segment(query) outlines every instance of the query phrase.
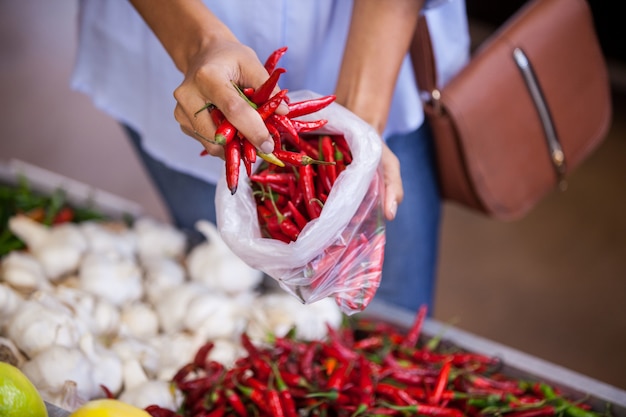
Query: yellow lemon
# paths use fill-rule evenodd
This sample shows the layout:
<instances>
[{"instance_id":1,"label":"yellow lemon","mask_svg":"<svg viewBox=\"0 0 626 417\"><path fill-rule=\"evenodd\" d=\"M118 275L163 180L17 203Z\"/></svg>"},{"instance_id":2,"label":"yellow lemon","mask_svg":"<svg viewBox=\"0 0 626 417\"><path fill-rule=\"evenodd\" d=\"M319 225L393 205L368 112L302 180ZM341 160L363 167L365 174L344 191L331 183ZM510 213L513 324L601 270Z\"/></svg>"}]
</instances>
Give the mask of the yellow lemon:
<instances>
[{"instance_id":1,"label":"yellow lemon","mask_svg":"<svg viewBox=\"0 0 626 417\"><path fill-rule=\"evenodd\" d=\"M149 413L142 409L114 399L98 399L96 400L92 400L80 407L71 414L70 417L151 417Z\"/></svg>"},{"instance_id":2,"label":"yellow lemon","mask_svg":"<svg viewBox=\"0 0 626 417\"><path fill-rule=\"evenodd\" d=\"M0 362L0 417L47 417L48 413L44 402L35 386L32 383L22 372L19 368L4 362Z\"/></svg>"}]
</instances>

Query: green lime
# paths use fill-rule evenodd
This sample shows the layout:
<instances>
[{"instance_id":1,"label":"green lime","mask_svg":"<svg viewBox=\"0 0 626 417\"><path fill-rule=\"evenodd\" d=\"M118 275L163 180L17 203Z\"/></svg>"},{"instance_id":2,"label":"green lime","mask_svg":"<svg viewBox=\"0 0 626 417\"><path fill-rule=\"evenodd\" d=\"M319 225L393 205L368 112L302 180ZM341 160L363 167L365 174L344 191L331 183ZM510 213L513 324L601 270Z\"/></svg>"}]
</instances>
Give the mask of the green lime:
<instances>
[{"instance_id":1,"label":"green lime","mask_svg":"<svg viewBox=\"0 0 626 417\"><path fill-rule=\"evenodd\" d=\"M37 389L20 369L10 364L4 362L0 362L0 417L48 417L47 408Z\"/></svg>"}]
</instances>

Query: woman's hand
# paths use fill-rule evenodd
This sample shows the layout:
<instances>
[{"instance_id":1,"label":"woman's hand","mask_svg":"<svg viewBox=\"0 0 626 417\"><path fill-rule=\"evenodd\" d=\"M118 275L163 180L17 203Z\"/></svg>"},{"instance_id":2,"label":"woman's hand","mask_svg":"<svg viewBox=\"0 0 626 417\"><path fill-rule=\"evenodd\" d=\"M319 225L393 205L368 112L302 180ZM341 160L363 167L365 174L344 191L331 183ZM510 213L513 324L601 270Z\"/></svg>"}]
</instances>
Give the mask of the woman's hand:
<instances>
[{"instance_id":1,"label":"woman's hand","mask_svg":"<svg viewBox=\"0 0 626 417\"><path fill-rule=\"evenodd\" d=\"M221 41L199 51L188 64L183 83L173 92L177 102L174 115L184 133L200 141L211 155L223 157L223 146L211 143L216 127L212 120L208 111L197 112L208 103L215 105L224 115L256 148L265 153L273 152L274 143L260 116L240 95L234 85L258 87L267 79L269 75L253 51L249 48L236 41ZM278 112L286 113L286 104L284 109Z\"/></svg>"},{"instance_id":2,"label":"woman's hand","mask_svg":"<svg viewBox=\"0 0 626 417\"><path fill-rule=\"evenodd\" d=\"M177 67L184 75L184 82L173 92L177 102L174 115L184 132L200 142L211 155L223 157L223 147L211 143L214 137L216 126L212 121L208 111L198 111L210 103L220 109L224 115L256 148L265 153L273 152L274 143L260 116L240 95L235 86L257 88L270 76L253 50L239 42L229 29L199 0L131 0L132 4L160 40ZM284 114L288 111L284 103L276 112Z\"/></svg>"}]
</instances>

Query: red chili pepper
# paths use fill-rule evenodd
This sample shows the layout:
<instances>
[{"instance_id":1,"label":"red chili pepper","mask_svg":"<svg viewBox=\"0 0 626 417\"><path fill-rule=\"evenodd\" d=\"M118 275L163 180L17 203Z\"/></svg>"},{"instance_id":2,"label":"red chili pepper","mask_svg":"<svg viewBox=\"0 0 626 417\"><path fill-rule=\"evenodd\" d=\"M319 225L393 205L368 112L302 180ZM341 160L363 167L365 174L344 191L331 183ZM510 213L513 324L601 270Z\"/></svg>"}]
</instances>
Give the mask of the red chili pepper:
<instances>
[{"instance_id":1,"label":"red chili pepper","mask_svg":"<svg viewBox=\"0 0 626 417\"><path fill-rule=\"evenodd\" d=\"M149 405L144 409L147 413L153 417L177 417L177 415L174 411L161 407L157 405Z\"/></svg>"},{"instance_id":2,"label":"red chili pepper","mask_svg":"<svg viewBox=\"0 0 626 417\"><path fill-rule=\"evenodd\" d=\"M298 102L289 103L288 107L289 111L286 117L293 118L313 113L322 109L326 107L332 103L336 99L336 95L329 95L321 97L305 100Z\"/></svg>"},{"instance_id":3,"label":"red chili pepper","mask_svg":"<svg viewBox=\"0 0 626 417\"><path fill-rule=\"evenodd\" d=\"M267 402L270 414L274 417L286 417L283 407L280 400L280 396L278 392L274 389L268 389L266 392Z\"/></svg>"},{"instance_id":4,"label":"red chili pepper","mask_svg":"<svg viewBox=\"0 0 626 417\"><path fill-rule=\"evenodd\" d=\"M332 186L335 182L337 178L337 173L335 163L335 149L331 137L328 135L323 135L320 139L321 152L325 161L332 163L326 167L326 173L329 180Z\"/></svg>"},{"instance_id":5,"label":"red chili pepper","mask_svg":"<svg viewBox=\"0 0 626 417\"><path fill-rule=\"evenodd\" d=\"M237 129L225 118L217 127L214 139L216 143L222 145L226 145L231 142L236 135Z\"/></svg>"},{"instance_id":6,"label":"red chili pepper","mask_svg":"<svg viewBox=\"0 0 626 417\"><path fill-rule=\"evenodd\" d=\"M213 348L215 344L211 341L207 342L199 348L195 355L192 363L197 367L204 370L207 365L207 361L209 353Z\"/></svg>"},{"instance_id":7,"label":"red chili pepper","mask_svg":"<svg viewBox=\"0 0 626 417\"><path fill-rule=\"evenodd\" d=\"M236 193L238 185L240 165L241 161L241 142L238 140L231 140L225 145L224 152L225 150L226 179L227 185L232 195Z\"/></svg>"},{"instance_id":8,"label":"red chili pepper","mask_svg":"<svg viewBox=\"0 0 626 417\"><path fill-rule=\"evenodd\" d=\"M283 134L285 138L294 143L299 142L299 136L297 130L293 124L292 119L290 119L284 115L273 113L266 121L266 123L272 124Z\"/></svg>"},{"instance_id":9,"label":"red chili pepper","mask_svg":"<svg viewBox=\"0 0 626 417\"><path fill-rule=\"evenodd\" d=\"M404 405L400 405L386 404L387 407L397 411L413 413L425 416L434 417L463 417L463 413L460 409L443 407L433 406L421 404Z\"/></svg>"},{"instance_id":10,"label":"red chili pepper","mask_svg":"<svg viewBox=\"0 0 626 417\"><path fill-rule=\"evenodd\" d=\"M114 394L111 392L109 388L102 384L99 384L99 386L102 390L105 396L105 398L111 399L115 399L116 398Z\"/></svg>"},{"instance_id":11,"label":"red chili pepper","mask_svg":"<svg viewBox=\"0 0 626 417\"><path fill-rule=\"evenodd\" d=\"M302 359L300 363L300 369L303 375L307 381L312 382L314 377L314 372L313 368L316 355L321 345L318 341L313 341L308 344L306 349L303 354Z\"/></svg>"},{"instance_id":12,"label":"red chili pepper","mask_svg":"<svg viewBox=\"0 0 626 417\"><path fill-rule=\"evenodd\" d=\"M297 417L298 415L294 399L279 370L276 366L272 366L279 398L281 409L286 417Z\"/></svg>"},{"instance_id":13,"label":"red chili pepper","mask_svg":"<svg viewBox=\"0 0 626 417\"><path fill-rule=\"evenodd\" d=\"M241 90L244 95L250 100L255 91L255 89L251 87L246 87Z\"/></svg>"},{"instance_id":14,"label":"red chili pepper","mask_svg":"<svg viewBox=\"0 0 626 417\"><path fill-rule=\"evenodd\" d=\"M301 133L310 132L319 129L327 124L329 120L323 119L316 120L310 121L306 121L295 119L291 120L296 132Z\"/></svg>"},{"instance_id":15,"label":"red chili pepper","mask_svg":"<svg viewBox=\"0 0 626 417\"><path fill-rule=\"evenodd\" d=\"M338 151L343 155L343 159L346 165L350 164L352 161L352 155L348 143L343 135L333 135L333 141L334 141Z\"/></svg>"},{"instance_id":16,"label":"red chili pepper","mask_svg":"<svg viewBox=\"0 0 626 417\"><path fill-rule=\"evenodd\" d=\"M297 208L294 204L292 200L288 200L286 203L286 208L289 212L294 220L299 229L301 230L305 227L308 222L304 216Z\"/></svg>"},{"instance_id":17,"label":"red chili pepper","mask_svg":"<svg viewBox=\"0 0 626 417\"><path fill-rule=\"evenodd\" d=\"M295 142L286 137L288 143L294 147L297 150L304 153L308 156L314 159L319 159L319 152L316 145L313 144L311 140L306 137L306 136L300 136L298 141Z\"/></svg>"},{"instance_id":18,"label":"red chili pepper","mask_svg":"<svg viewBox=\"0 0 626 417\"><path fill-rule=\"evenodd\" d=\"M209 113L213 122L217 128L223 121L224 120L224 116L222 112L217 107L213 106L212 105L209 109Z\"/></svg>"},{"instance_id":19,"label":"red chili pepper","mask_svg":"<svg viewBox=\"0 0 626 417\"><path fill-rule=\"evenodd\" d=\"M260 86L256 89L250 98L252 102L260 106L265 103L270 98L271 94L276 87L281 74L285 73L287 71L283 68L277 68L271 72L269 78Z\"/></svg>"},{"instance_id":20,"label":"red chili pepper","mask_svg":"<svg viewBox=\"0 0 626 417\"><path fill-rule=\"evenodd\" d=\"M279 149L274 149L274 155L283 162L290 165L297 166L316 164L319 165L334 165L336 162L329 162L321 160L317 160L310 157L304 153L300 152L295 152Z\"/></svg>"},{"instance_id":21,"label":"red chili pepper","mask_svg":"<svg viewBox=\"0 0 626 417\"><path fill-rule=\"evenodd\" d=\"M401 346L406 348L413 347L417 344L420 334L422 325L427 313L428 308L427 305L421 305L415 317L414 321L405 338L401 344Z\"/></svg>"},{"instance_id":22,"label":"red chili pepper","mask_svg":"<svg viewBox=\"0 0 626 417\"><path fill-rule=\"evenodd\" d=\"M558 415L558 411L555 406L549 405L544 405L544 406L533 408L516 411L509 412L505 414L508 417L541 417L554 416Z\"/></svg>"},{"instance_id":23,"label":"red chili pepper","mask_svg":"<svg viewBox=\"0 0 626 417\"><path fill-rule=\"evenodd\" d=\"M274 184L288 184L291 180L296 178L295 173L289 172L270 172L264 171L259 173L251 175L250 180L258 183L265 184L273 183Z\"/></svg>"},{"instance_id":24,"label":"red chili pepper","mask_svg":"<svg viewBox=\"0 0 626 417\"><path fill-rule=\"evenodd\" d=\"M225 389L225 396L228 403L239 416L244 417L248 416L249 414L247 410L245 405L237 393L231 389Z\"/></svg>"},{"instance_id":25,"label":"red chili pepper","mask_svg":"<svg viewBox=\"0 0 626 417\"><path fill-rule=\"evenodd\" d=\"M281 135L280 133L274 124L270 123L265 124L273 140L275 145L275 149L279 149L282 148L282 144Z\"/></svg>"},{"instance_id":26,"label":"red chili pepper","mask_svg":"<svg viewBox=\"0 0 626 417\"><path fill-rule=\"evenodd\" d=\"M263 390L258 389L239 384L237 384L236 387L241 393L253 403L255 404L257 408L263 412L269 412L268 404Z\"/></svg>"},{"instance_id":27,"label":"red chili pepper","mask_svg":"<svg viewBox=\"0 0 626 417\"><path fill-rule=\"evenodd\" d=\"M272 52L266 60L264 64L266 71L270 74L275 70L276 66L280 59L285 53L288 47L284 46Z\"/></svg>"},{"instance_id":28,"label":"red chili pepper","mask_svg":"<svg viewBox=\"0 0 626 417\"><path fill-rule=\"evenodd\" d=\"M245 168L248 176L252 175L252 166L256 160L256 148L246 139L241 139L241 146L242 147L241 154L241 158L244 163Z\"/></svg>"},{"instance_id":29,"label":"red chili pepper","mask_svg":"<svg viewBox=\"0 0 626 417\"><path fill-rule=\"evenodd\" d=\"M293 241L297 240L300 233L300 229L288 218L283 216L283 218L278 218L278 223L281 231Z\"/></svg>"},{"instance_id":30,"label":"red chili pepper","mask_svg":"<svg viewBox=\"0 0 626 417\"><path fill-rule=\"evenodd\" d=\"M299 167L299 186L304 198L305 207L310 220L318 218L321 213L321 207L317 201L315 190L313 174L313 169L311 165L303 165Z\"/></svg>"},{"instance_id":31,"label":"red chili pepper","mask_svg":"<svg viewBox=\"0 0 626 417\"><path fill-rule=\"evenodd\" d=\"M376 349L380 348L385 345L385 338L381 335L373 335L368 337L361 339L355 342L352 347L355 350L363 350Z\"/></svg>"},{"instance_id":32,"label":"red chili pepper","mask_svg":"<svg viewBox=\"0 0 626 417\"><path fill-rule=\"evenodd\" d=\"M341 391L344 387L353 366L352 362L348 362L340 359L337 366L330 375L326 385L326 389L330 391L336 390L337 391Z\"/></svg>"},{"instance_id":33,"label":"red chili pepper","mask_svg":"<svg viewBox=\"0 0 626 417\"><path fill-rule=\"evenodd\" d=\"M59 210L54 217L52 221L52 224L57 225L59 224L71 222L74 218L75 214L74 210L70 207L66 206L62 206Z\"/></svg>"},{"instance_id":34,"label":"red chili pepper","mask_svg":"<svg viewBox=\"0 0 626 417\"><path fill-rule=\"evenodd\" d=\"M288 91L288 90L284 89L276 93L272 98L268 100L258 107L257 111L258 113L264 121L268 119L276 110L284 99Z\"/></svg>"},{"instance_id":35,"label":"red chili pepper","mask_svg":"<svg viewBox=\"0 0 626 417\"><path fill-rule=\"evenodd\" d=\"M448 379L450 374L451 366L452 364L450 360L446 360L443 364L439 375L436 382L434 389L431 394L429 398L429 403L433 405L438 405L441 401L443 393L448 383Z\"/></svg>"},{"instance_id":36,"label":"red chili pepper","mask_svg":"<svg viewBox=\"0 0 626 417\"><path fill-rule=\"evenodd\" d=\"M373 374L371 367L368 360L363 356L359 356L358 360L359 368L359 375L358 388L360 392L360 403L365 405L369 408L373 404L374 400L374 383L372 374Z\"/></svg>"}]
</instances>

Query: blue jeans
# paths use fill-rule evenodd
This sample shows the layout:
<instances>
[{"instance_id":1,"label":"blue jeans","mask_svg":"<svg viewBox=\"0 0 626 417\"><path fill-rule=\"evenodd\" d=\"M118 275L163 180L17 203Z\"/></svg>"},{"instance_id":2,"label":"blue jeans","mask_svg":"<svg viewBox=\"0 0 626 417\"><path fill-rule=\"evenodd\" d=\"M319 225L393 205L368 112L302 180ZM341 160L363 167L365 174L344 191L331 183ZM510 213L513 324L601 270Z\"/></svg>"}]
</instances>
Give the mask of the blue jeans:
<instances>
[{"instance_id":1,"label":"blue jeans","mask_svg":"<svg viewBox=\"0 0 626 417\"><path fill-rule=\"evenodd\" d=\"M375 297L376 300L415 311L423 304L428 304L430 314L433 309L441 211L434 164L432 138L428 125L424 124L421 128L414 132L389 138L387 144L400 160L404 191L404 202L398 206L397 218L386 224L386 238L385 257L381 285ZM148 155L141 149L139 135L131 129L125 128L138 154L164 200L175 225L189 235L192 241L202 239L194 225L199 218L216 222L215 199L215 185L171 169Z\"/></svg>"}]
</instances>

